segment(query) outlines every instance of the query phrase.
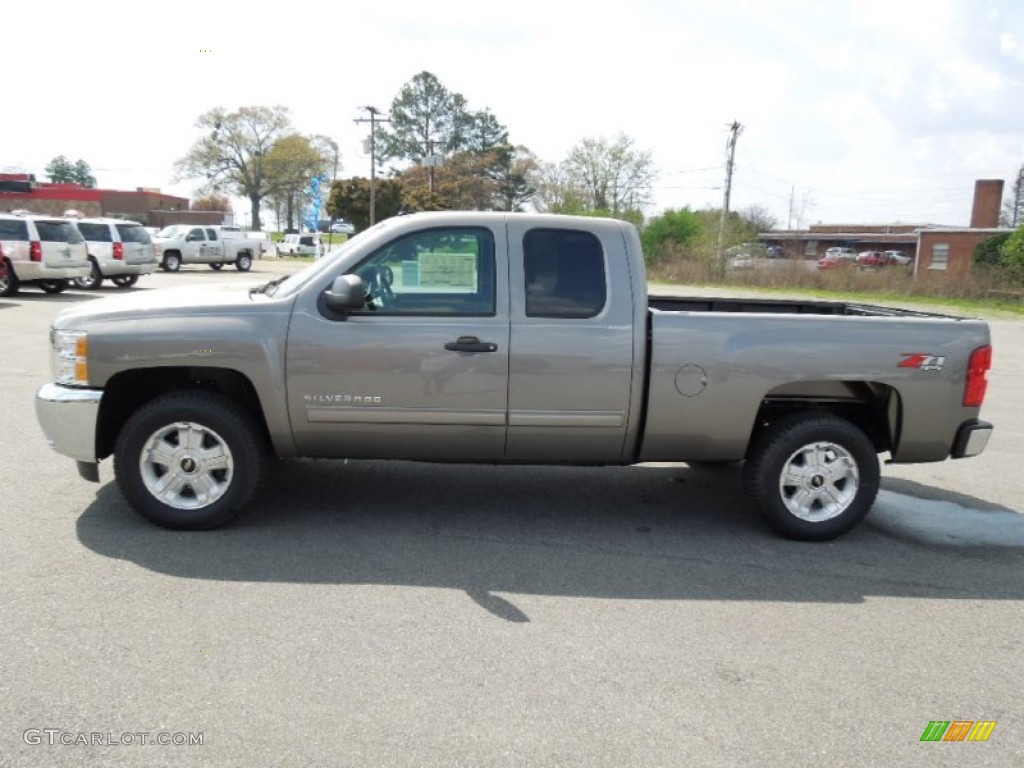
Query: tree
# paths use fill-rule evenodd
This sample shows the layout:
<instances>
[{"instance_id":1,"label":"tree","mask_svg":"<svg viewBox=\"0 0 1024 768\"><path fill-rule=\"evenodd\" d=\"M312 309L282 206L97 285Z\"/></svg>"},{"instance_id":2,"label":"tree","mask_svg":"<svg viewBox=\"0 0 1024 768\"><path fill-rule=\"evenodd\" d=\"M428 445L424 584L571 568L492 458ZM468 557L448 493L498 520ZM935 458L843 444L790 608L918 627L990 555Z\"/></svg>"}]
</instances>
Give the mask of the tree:
<instances>
[{"instance_id":1,"label":"tree","mask_svg":"<svg viewBox=\"0 0 1024 768\"><path fill-rule=\"evenodd\" d=\"M370 180L361 177L339 180L332 185L326 208L329 215L336 219L342 218L352 223L359 232L369 226L370 191ZM375 213L378 221L388 218L397 214L403 205L401 181L394 179L375 179Z\"/></svg>"},{"instance_id":2,"label":"tree","mask_svg":"<svg viewBox=\"0 0 1024 768\"><path fill-rule=\"evenodd\" d=\"M633 149L634 140L620 132L611 143L603 138L586 138L571 149L568 156L562 163L562 170L572 189L584 196L584 206L590 210L607 210L614 216L618 216L630 210L642 210L651 200L653 183L656 172L650 152Z\"/></svg>"},{"instance_id":3,"label":"tree","mask_svg":"<svg viewBox=\"0 0 1024 768\"><path fill-rule=\"evenodd\" d=\"M745 223L747 223L755 238L759 233L773 231L778 225L778 220L767 207L756 204L747 207L739 211L740 217Z\"/></svg>"},{"instance_id":4,"label":"tree","mask_svg":"<svg viewBox=\"0 0 1024 768\"><path fill-rule=\"evenodd\" d=\"M1002 247L1002 259L1003 263L1012 268L1019 274L1024 274L1024 224L1009 235Z\"/></svg>"},{"instance_id":5,"label":"tree","mask_svg":"<svg viewBox=\"0 0 1024 768\"><path fill-rule=\"evenodd\" d=\"M268 195L277 208L285 208L287 228L295 228L299 216L308 199L312 181L315 177L326 175L330 169L332 161L332 150L323 137L309 137L294 133L278 138L263 159Z\"/></svg>"},{"instance_id":6,"label":"tree","mask_svg":"<svg viewBox=\"0 0 1024 768\"><path fill-rule=\"evenodd\" d=\"M232 211L232 205L230 200L227 196L215 191L207 193L199 191L197 197L190 203L190 209L196 211L202 211L223 212L228 213Z\"/></svg>"},{"instance_id":7,"label":"tree","mask_svg":"<svg viewBox=\"0 0 1024 768\"><path fill-rule=\"evenodd\" d=\"M1019 169L1017 177L1010 190L1010 194L1003 206L1000 217L1000 225L1006 227L1016 227L1024 222L1024 164Z\"/></svg>"},{"instance_id":8,"label":"tree","mask_svg":"<svg viewBox=\"0 0 1024 768\"><path fill-rule=\"evenodd\" d=\"M465 111L465 100L461 95L452 93L430 72L422 71L403 87L392 103L390 111L390 127L382 128L379 135L379 149L381 160L420 161L437 153L449 153L462 149L471 118Z\"/></svg>"},{"instance_id":9,"label":"tree","mask_svg":"<svg viewBox=\"0 0 1024 768\"><path fill-rule=\"evenodd\" d=\"M651 220L643 230L642 240L645 257L649 262L664 259L684 248L695 240L703 230L703 224L700 217L688 208L680 210L667 210L661 215Z\"/></svg>"},{"instance_id":10,"label":"tree","mask_svg":"<svg viewBox=\"0 0 1024 768\"><path fill-rule=\"evenodd\" d=\"M534 186L530 177L537 163L525 148L514 147L509 141L507 128L487 109L473 112L462 95L449 90L430 72L421 72L403 87L391 104L389 128L382 129L379 139L382 157L405 164L405 168L393 168L396 178L400 178L407 204L419 210L453 209L520 210L533 196Z\"/></svg>"},{"instance_id":11,"label":"tree","mask_svg":"<svg viewBox=\"0 0 1024 768\"><path fill-rule=\"evenodd\" d=\"M82 159L72 162L63 155L58 155L46 166L45 171L52 183L70 183L89 188L95 188L97 183L95 178L92 174L89 164Z\"/></svg>"},{"instance_id":12,"label":"tree","mask_svg":"<svg viewBox=\"0 0 1024 768\"><path fill-rule=\"evenodd\" d=\"M196 127L207 133L196 141L186 155L175 163L177 180L188 177L205 177L208 183L226 186L235 193L250 200L252 228L261 229L260 210L263 198L274 191L266 172L266 158L276 141L288 131L290 124L287 107L250 106L230 113L220 107L209 110L198 118Z\"/></svg>"}]
</instances>

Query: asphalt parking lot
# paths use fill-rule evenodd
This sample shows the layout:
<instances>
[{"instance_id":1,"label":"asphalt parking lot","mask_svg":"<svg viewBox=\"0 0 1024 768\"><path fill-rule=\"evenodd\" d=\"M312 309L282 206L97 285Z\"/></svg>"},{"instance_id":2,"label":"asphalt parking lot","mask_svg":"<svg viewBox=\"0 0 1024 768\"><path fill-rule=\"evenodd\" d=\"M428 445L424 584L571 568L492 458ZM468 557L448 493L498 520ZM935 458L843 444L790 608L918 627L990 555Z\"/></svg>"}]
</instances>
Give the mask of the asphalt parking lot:
<instances>
[{"instance_id":1,"label":"asphalt parking lot","mask_svg":"<svg viewBox=\"0 0 1024 768\"><path fill-rule=\"evenodd\" d=\"M47 448L34 418L32 395L49 377L47 328L55 311L124 290L113 287L48 296L32 288L0 303L0 447L5 460L0 549L0 766L733 766L1024 765L1021 641L1024 636L1024 508L1020 499L1024 321L994 319L995 366L983 415L998 427L986 453L972 460L884 469L883 493L864 525L840 540L816 546L777 539L757 520L740 494L737 468L699 469L680 464L616 468L465 467L373 462L290 461L275 467L259 501L233 526L208 533L174 533L151 526L128 510L104 461L100 486L80 480L72 462ZM299 266L284 259L257 261L251 274L192 267L142 278L134 291L184 284L253 284ZM933 721L996 721L987 742L922 743L924 730Z\"/></svg>"}]
</instances>

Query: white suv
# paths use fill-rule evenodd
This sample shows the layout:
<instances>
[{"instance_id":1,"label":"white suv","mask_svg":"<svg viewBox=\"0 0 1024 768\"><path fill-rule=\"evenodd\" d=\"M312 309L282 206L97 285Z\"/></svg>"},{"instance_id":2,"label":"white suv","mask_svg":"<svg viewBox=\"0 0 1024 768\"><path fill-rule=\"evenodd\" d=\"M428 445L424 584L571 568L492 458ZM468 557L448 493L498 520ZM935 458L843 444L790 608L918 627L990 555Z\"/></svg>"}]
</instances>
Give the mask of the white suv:
<instances>
[{"instance_id":1,"label":"white suv","mask_svg":"<svg viewBox=\"0 0 1024 768\"><path fill-rule=\"evenodd\" d=\"M283 255L302 256L311 255L319 259L323 254L324 249L321 241L318 235L312 234L286 234L284 238L277 246L278 254Z\"/></svg>"},{"instance_id":2,"label":"white suv","mask_svg":"<svg viewBox=\"0 0 1024 768\"><path fill-rule=\"evenodd\" d=\"M158 267L155 247L148 231L141 224L131 221L101 218L85 218L74 222L86 241L91 269L90 275L74 280L79 288L98 289L106 278L119 287L129 287L138 282L138 276L153 273Z\"/></svg>"},{"instance_id":3,"label":"white suv","mask_svg":"<svg viewBox=\"0 0 1024 768\"><path fill-rule=\"evenodd\" d=\"M86 245L81 235L70 219L41 215L0 213L0 244L7 267L7 277L0 279L0 296L14 296L23 284L36 284L47 293L60 293L68 287L70 280L88 275L90 270Z\"/></svg>"}]
</instances>

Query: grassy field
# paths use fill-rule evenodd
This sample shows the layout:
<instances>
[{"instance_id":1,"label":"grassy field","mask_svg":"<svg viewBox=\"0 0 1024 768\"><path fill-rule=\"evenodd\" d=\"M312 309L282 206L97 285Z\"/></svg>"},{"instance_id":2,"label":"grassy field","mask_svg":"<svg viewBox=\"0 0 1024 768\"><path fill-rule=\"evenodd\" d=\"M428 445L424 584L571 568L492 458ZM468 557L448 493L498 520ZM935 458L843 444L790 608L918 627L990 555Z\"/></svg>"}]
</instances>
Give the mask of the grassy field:
<instances>
[{"instance_id":1,"label":"grassy field","mask_svg":"<svg viewBox=\"0 0 1024 768\"><path fill-rule=\"evenodd\" d=\"M862 271L851 268L821 272L800 262L777 264L773 268L730 271L723 276L715 275L705 262L677 262L667 265L648 266L648 278L651 283L679 286L698 286L705 289L745 290L752 293L817 298L829 300L887 304L949 311L953 313L989 316L1024 316L1024 287L1016 277L1002 271L977 268L969 275L964 276L935 273L920 275L916 278L907 270L893 269Z\"/></svg>"}]
</instances>

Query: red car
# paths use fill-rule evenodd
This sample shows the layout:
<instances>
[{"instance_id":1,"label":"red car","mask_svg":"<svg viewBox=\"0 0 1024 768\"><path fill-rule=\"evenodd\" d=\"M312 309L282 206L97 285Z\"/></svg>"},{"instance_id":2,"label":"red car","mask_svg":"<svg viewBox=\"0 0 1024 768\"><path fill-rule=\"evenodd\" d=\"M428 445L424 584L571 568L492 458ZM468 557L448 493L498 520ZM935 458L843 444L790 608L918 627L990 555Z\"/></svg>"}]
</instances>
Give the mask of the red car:
<instances>
[{"instance_id":1,"label":"red car","mask_svg":"<svg viewBox=\"0 0 1024 768\"><path fill-rule=\"evenodd\" d=\"M0 246L0 294L2 294L7 285L9 277L7 262L4 254L2 246Z\"/></svg>"},{"instance_id":2,"label":"red car","mask_svg":"<svg viewBox=\"0 0 1024 768\"><path fill-rule=\"evenodd\" d=\"M888 266L889 262L887 255L880 251L869 250L860 252L856 258L856 264L860 267L865 267L874 268Z\"/></svg>"}]
</instances>

